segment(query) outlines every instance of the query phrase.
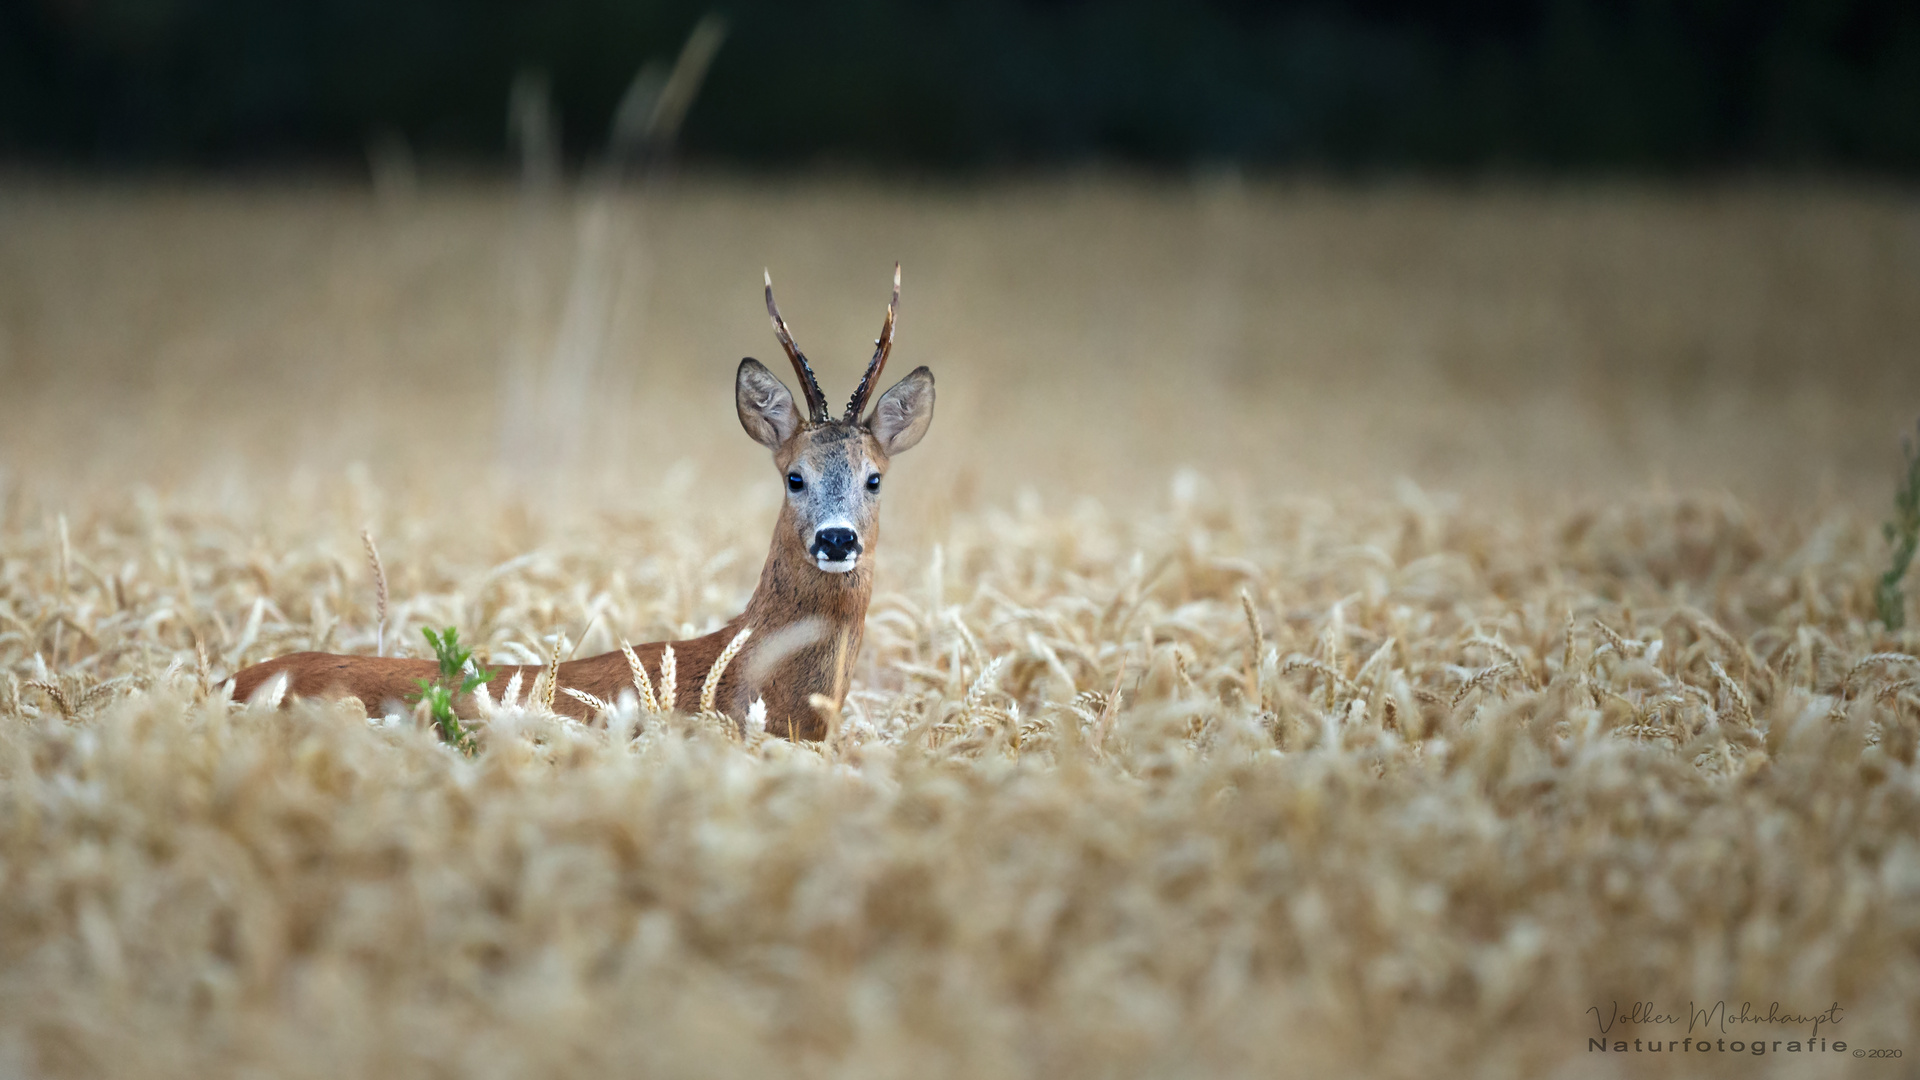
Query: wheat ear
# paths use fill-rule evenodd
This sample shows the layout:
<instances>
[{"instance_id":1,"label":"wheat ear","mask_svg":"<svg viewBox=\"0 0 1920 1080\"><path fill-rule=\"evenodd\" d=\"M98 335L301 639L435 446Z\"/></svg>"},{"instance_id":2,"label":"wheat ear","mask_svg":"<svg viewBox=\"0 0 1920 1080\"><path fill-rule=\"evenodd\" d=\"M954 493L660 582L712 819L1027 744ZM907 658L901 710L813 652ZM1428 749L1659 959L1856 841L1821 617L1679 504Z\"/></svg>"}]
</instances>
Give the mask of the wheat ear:
<instances>
[{"instance_id":1,"label":"wheat ear","mask_svg":"<svg viewBox=\"0 0 1920 1080\"><path fill-rule=\"evenodd\" d=\"M1716 681L1735 704L1742 719L1748 727L1754 726L1754 718L1750 701L1744 691L1717 662L1709 661L1709 667Z\"/></svg>"},{"instance_id":2,"label":"wheat ear","mask_svg":"<svg viewBox=\"0 0 1920 1080\"><path fill-rule=\"evenodd\" d=\"M630 669L632 683L646 712L657 717L661 711L651 680L642 663L626 640L621 638L621 650Z\"/></svg>"},{"instance_id":3,"label":"wheat ear","mask_svg":"<svg viewBox=\"0 0 1920 1080\"><path fill-rule=\"evenodd\" d=\"M1321 675L1329 688L1327 695L1330 708L1335 699L1333 688L1347 691L1357 696L1359 687L1326 663L1309 658L1296 656L1286 661L1281 670L1282 676L1289 675L1298 670L1309 670Z\"/></svg>"},{"instance_id":4,"label":"wheat ear","mask_svg":"<svg viewBox=\"0 0 1920 1080\"><path fill-rule=\"evenodd\" d=\"M1329 672L1340 673L1344 671L1345 664L1340 652L1341 641L1345 632L1344 611L1343 604L1335 603L1332 608L1325 637L1326 664ZM1325 685L1326 708L1331 711L1337 703L1335 681L1328 679ZM1339 681L1352 685L1343 675L1339 673ZM1184 664L1180 673L1185 678Z\"/></svg>"},{"instance_id":5,"label":"wheat ear","mask_svg":"<svg viewBox=\"0 0 1920 1080\"><path fill-rule=\"evenodd\" d=\"M1451 700L1450 707L1457 708L1467 696L1480 687L1490 685L1510 675L1523 674L1522 669L1512 661L1506 661L1500 664L1490 667L1478 673L1470 679L1459 689Z\"/></svg>"},{"instance_id":6,"label":"wheat ear","mask_svg":"<svg viewBox=\"0 0 1920 1080\"><path fill-rule=\"evenodd\" d=\"M977 710L985 704L986 696L993 687L997 679L999 671L1006 657L995 657L988 664L967 690L964 699L964 709L970 713Z\"/></svg>"},{"instance_id":7,"label":"wheat ear","mask_svg":"<svg viewBox=\"0 0 1920 1080\"><path fill-rule=\"evenodd\" d=\"M543 689L543 708L550 713L554 711L553 706L558 688L558 670L560 666L565 641L564 634L560 640L556 641L551 661L545 672L545 685Z\"/></svg>"},{"instance_id":8,"label":"wheat ear","mask_svg":"<svg viewBox=\"0 0 1920 1080\"><path fill-rule=\"evenodd\" d=\"M1843 689L1850 691L1853 683L1866 669L1877 664L1913 664L1920 663L1915 657L1896 652L1879 652L1867 656L1853 666L1847 673L1842 681Z\"/></svg>"},{"instance_id":9,"label":"wheat ear","mask_svg":"<svg viewBox=\"0 0 1920 1080\"><path fill-rule=\"evenodd\" d=\"M68 696L57 682L49 680L36 680L23 683L24 688L41 691L53 701L64 719L71 721L75 716L77 711Z\"/></svg>"},{"instance_id":10,"label":"wheat ear","mask_svg":"<svg viewBox=\"0 0 1920 1080\"><path fill-rule=\"evenodd\" d=\"M1629 643L1622 635L1595 617L1593 624L1607 640L1617 653L1623 657L1630 658L1638 654L1640 650L1644 648L1644 643L1636 641Z\"/></svg>"},{"instance_id":11,"label":"wheat ear","mask_svg":"<svg viewBox=\"0 0 1920 1080\"><path fill-rule=\"evenodd\" d=\"M1478 634L1469 639L1468 644L1477 644L1500 656L1509 665L1527 682L1530 688L1538 689L1538 684L1524 658L1508 645L1496 638Z\"/></svg>"},{"instance_id":12,"label":"wheat ear","mask_svg":"<svg viewBox=\"0 0 1920 1080\"><path fill-rule=\"evenodd\" d=\"M588 692L574 688L563 688L562 692L586 705L597 714L612 711L612 706L603 700Z\"/></svg>"},{"instance_id":13,"label":"wheat ear","mask_svg":"<svg viewBox=\"0 0 1920 1080\"><path fill-rule=\"evenodd\" d=\"M714 713L719 684L727 668L737 655L752 632L751 626L742 629L725 648L710 668L702 687L700 699L700 711L702 715L710 715Z\"/></svg>"},{"instance_id":14,"label":"wheat ear","mask_svg":"<svg viewBox=\"0 0 1920 1080\"><path fill-rule=\"evenodd\" d=\"M388 585L382 561L369 528L363 529L362 537L375 583L377 620L376 633L376 656L384 656L384 626L388 612L389 596Z\"/></svg>"},{"instance_id":15,"label":"wheat ear","mask_svg":"<svg viewBox=\"0 0 1920 1080\"><path fill-rule=\"evenodd\" d=\"M196 657L196 674L202 696L212 692L210 663L203 641L196 637L195 641Z\"/></svg>"},{"instance_id":16,"label":"wheat ear","mask_svg":"<svg viewBox=\"0 0 1920 1080\"><path fill-rule=\"evenodd\" d=\"M1876 696L1880 701L1891 701L1897 698L1902 692L1920 686L1920 678L1910 678L1885 686Z\"/></svg>"},{"instance_id":17,"label":"wheat ear","mask_svg":"<svg viewBox=\"0 0 1920 1080\"><path fill-rule=\"evenodd\" d=\"M668 644L665 648L660 662L661 682L659 689L659 704L663 713L670 713L674 711L676 702L677 674L676 660L672 645Z\"/></svg>"},{"instance_id":18,"label":"wheat ear","mask_svg":"<svg viewBox=\"0 0 1920 1080\"><path fill-rule=\"evenodd\" d=\"M1248 589L1242 589L1239 595L1252 640L1254 664L1256 670L1265 651L1264 632Z\"/></svg>"}]
</instances>

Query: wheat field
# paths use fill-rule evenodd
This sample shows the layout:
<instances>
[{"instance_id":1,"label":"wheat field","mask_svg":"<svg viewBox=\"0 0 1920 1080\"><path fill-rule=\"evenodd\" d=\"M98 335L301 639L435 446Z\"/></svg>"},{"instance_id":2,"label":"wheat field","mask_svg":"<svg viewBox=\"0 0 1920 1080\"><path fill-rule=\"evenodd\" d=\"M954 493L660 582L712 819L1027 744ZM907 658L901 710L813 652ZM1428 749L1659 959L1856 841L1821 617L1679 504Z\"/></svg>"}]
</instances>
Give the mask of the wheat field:
<instances>
[{"instance_id":1,"label":"wheat field","mask_svg":"<svg viewBox=\"0 0 1920 1080\"><path fill-rule=\"evenodd\" d=\"M1912 1068L1855 1049L1920 1051L1920 634L1874 621L1901 436L1920 412L1920 204L1908 192L1830 185L1346 188L1211 175L1188 182L1093 175L969 186L688 176L640 192L535 194L459 176L378 197L348 180L118 183L15 176L0 182L0 663L0 1076L1897 1076ZM292 649L425 654L420 628L454 626L494 661L528 663L711 630L751 592L781 492L730 403L737 359L778 357L759 300L763 266L831 398L848 392L879 324L893 260L905 265L896 366L931 365L941 398L930 436L892 471L865 651L834 739L807 745L624 703L583 726L530 706L496 711L465 758L410 714L367 718L321 702L252 709L220 700L231 671ZM383 624L361 532L376 537L391 593ZM1689 1023L1717 1002L1794 1020Z\"/></svg>"}]
</instances>

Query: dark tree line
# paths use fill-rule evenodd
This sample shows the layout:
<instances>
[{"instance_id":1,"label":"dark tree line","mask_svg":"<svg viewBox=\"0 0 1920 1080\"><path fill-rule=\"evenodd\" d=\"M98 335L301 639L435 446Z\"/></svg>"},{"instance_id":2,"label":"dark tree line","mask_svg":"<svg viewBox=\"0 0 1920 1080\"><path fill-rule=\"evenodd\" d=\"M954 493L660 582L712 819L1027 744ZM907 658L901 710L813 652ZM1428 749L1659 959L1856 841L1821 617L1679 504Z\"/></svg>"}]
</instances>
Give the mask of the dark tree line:
<instances>
[{"instance_id":1,"label":"dark tree line","mask_svg":"<svg viewBox=\"0 0 1920 1080\"><path fill-rule=\"evenodd\" d=\"M1920 172L1920 4L1909 0L1518 0L1299 2L1133 0L916 0L0 0L0 156L106 166L357 159L372 131L399 131L421 153L483 159L503 153L507 88L519 70L548 72L570 152L598 144L620 95L643 58L672 54L693 23L710 9L725 15L732 30L684 127L684 150L695 158L758 167L832 159L932 170L1112 159L1161 165L1214 161L1362 170L1835 168L1901 174Z\"/></svg>"}]
</instances>

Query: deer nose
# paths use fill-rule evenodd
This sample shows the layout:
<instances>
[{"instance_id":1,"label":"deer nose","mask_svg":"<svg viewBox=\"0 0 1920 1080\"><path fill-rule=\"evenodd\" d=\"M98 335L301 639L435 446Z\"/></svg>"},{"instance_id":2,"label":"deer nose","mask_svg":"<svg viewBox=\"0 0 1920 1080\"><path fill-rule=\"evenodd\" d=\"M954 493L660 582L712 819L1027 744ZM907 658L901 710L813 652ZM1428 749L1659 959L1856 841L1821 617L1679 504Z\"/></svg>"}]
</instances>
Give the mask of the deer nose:
<instances>
[{"instance_id":1,"label":"deer nose","mask_svg":"<svg viewBox=\"0 0 1920 1080\"><path fill-rule=\"evenodd\" d=\"M816 558L833 562L841 562L859 554L861 549L857 534L849 528L825 528L817 531L812 550Z\"/></svg>"}]
</instances>

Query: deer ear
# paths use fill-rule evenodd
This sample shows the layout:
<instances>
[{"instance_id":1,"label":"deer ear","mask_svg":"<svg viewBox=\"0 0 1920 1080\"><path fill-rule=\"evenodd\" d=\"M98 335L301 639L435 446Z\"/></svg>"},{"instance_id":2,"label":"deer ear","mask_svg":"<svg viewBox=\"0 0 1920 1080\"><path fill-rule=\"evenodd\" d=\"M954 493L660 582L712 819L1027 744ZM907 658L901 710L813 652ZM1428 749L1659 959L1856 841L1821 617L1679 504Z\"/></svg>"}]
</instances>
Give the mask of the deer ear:
<instances>
[{"instance_id":1,"label":"deer ear","mask_svg":"<svg viewBox=\"0 0 1920 1080\"><path fill-rule=\"evenodd\" d=\"M757 442L771 450L776 450L788 440L801 425L792 395L780 380L754 358L744 358L738 368L736 380L736 405L739 418L747 434Z\"/></svg>"},{"instance_id":2,"label":"deer ear","mask_svg":"<svg viewBox=\"0 0 1920 1080\"><path fill-rule=\"evenodd\" d=\"M905 451L919 442L930 425L935 401L934 379L929 369L921 365L882 395L866 425L889 456Z\"/></svg>"}]
</instances>

